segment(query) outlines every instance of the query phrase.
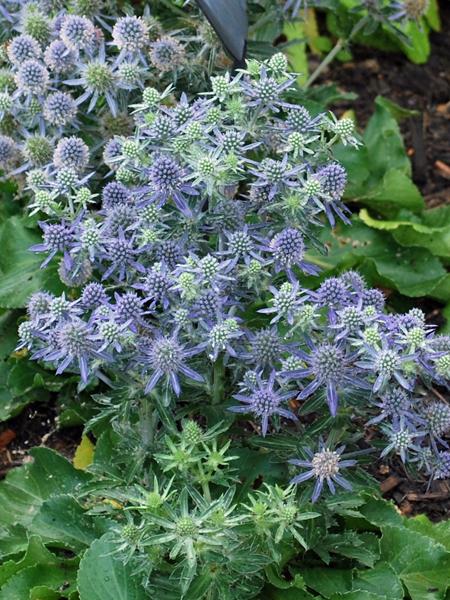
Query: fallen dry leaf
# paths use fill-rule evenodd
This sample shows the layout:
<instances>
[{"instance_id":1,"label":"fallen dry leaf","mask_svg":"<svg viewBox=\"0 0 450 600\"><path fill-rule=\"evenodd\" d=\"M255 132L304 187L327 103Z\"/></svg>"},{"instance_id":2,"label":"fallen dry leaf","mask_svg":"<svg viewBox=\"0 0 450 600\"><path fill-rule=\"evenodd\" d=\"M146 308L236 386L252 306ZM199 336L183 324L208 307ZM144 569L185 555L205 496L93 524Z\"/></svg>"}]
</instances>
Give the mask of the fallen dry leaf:
<instances>
[{"instance_id":1,"label":"fallen dry leaf","mask_svg":"<svg viewBox=\"0 0 450 600\"><path fill-rule=\"evenodd\" d=\"M6 448L12 440L16 437L16 433L11 429L7 429L0 433L0 450L2 450Z\"/></svg>"}]
</instances>

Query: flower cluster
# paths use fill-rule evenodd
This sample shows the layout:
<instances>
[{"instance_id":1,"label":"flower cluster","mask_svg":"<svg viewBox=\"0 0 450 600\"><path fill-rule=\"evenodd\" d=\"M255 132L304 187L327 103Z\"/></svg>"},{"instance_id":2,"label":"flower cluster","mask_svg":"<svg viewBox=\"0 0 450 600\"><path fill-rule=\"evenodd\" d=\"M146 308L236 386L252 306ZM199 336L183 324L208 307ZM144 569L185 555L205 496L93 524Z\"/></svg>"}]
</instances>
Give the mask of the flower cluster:
<instances>
[{"instance_id":1,"label":"flower cluster","mask_svg":"<svg viewBox=\"0 0 450 600\"><path fill-rule=\"evenodd\" d=\"M137 100L146 85L165 86L175 81L194 81L195 89L201 90L207 80L205 76L214 64L210 50L217 47L217 41L205 41L197 31L202 25L202 20L192 26L193 30L182 35L175 32L166 33L158 19L159 13L152 14L146 9L142 17L131 14L122 17L116 3L72 2L68 11L62 3L41 1L26 3L6 3L0 12L0 28L5 34L4 50L0 55L0 169L14 173L49 164L51 157L50 150L61 137L84 133L94 140L94 148L116 133L128 134L133 128L128 112L129 104Z\"/></svg>"},{"instance_id":2,"label":"flower cluster","mask_svg":"<svg viewBox=\"0 0 450 600\"><path fill-rule=\"evenodd\" d=\"M449 373L448 338L435 337L416 308L404 315L385 314L383 293L367 287L362 277L353 271L324 280L315 292L301 287L302 276L319 272L308 258L308 246L322 220L348 219L341 197L346 184L346 170L332 158L332 146L340 138L335 119L327 115L311 116L305 108L288 102L291 77L274 69L282 59L278 56L263 64L252 63L235 77L219 76L212 79L212 91L190 102L184 94L177 103L169 95L148 87L136 109L136 127L133 137L116 137L106 145L104 155L113 176L96 199L89 186L87 146L77 137L62 138L54 151L52 168L44 172L43 181L31 186L36 198L33 206L51 217L41 224L44 241L31 249L44 255L43 265L58 257L60 278L68 287L81 289L75 301L40 293L30 298L29 319L20 326L21 345L30 348L32 358L55 364L57 371L78 370L84 383L95 376L107 381L126 373L146 394L161 394L166 404L191 386L218 395L217 372L226 373L240 390L234 397L243 404L229 407L232 412L251 415L260 422L263 436L285 419L298 420L289 401L322 398L333 417L341 406L353 406L356 399L364 398L364 410L376 411L369 425L379 424L389 441L385 452L396 451L404 458L419 461L436 476L440 476L439 458L446 447L443 437L450 423L448 406L418 398L430 383L446 384ZM60 174L69 170L84 184L58 185ZM292 137L299 138L309 153L298 153ZM250 311L260 316L248 322L244 315ZM421 460L427 448L432 455Z\"/></svg>"}]
</instances>

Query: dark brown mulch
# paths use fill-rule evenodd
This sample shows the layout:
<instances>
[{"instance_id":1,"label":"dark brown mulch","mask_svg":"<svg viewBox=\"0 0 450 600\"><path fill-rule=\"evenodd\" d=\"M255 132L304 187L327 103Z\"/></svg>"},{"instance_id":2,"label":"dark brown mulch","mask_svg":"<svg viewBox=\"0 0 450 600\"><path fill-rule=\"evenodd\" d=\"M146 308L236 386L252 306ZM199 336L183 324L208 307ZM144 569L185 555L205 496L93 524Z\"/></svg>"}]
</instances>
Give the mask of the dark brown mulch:
<instances>
[{"instance_id":1,"label":"dark brown mulch","mask_svg":"<svg viewBox=\"0 0 450 600\"><path fill-rule=\"evenodd\" d=\"M25 408L21 414L0 425L0 477L4 477L11 468L21 465L28 460L28 449L38 446L43 446L54 449L70 460L72 459L81 438L82 428L74 427L58 429L56 405L49 403L31 405Z\"/></svg>"},{"instance_id":2,"label":"dark brown mulch","mask_svg":"<svg viewBox=\"0 0 450 600\"><path fill-rule=\"evenodd\" d=\"M426 514L431 520L436 522L450 518L450 480L435 481L430 484L427 478L418 478L416 473L412 479L408 474L399 460L395 460L390 465L381 463L375 466L372 474L380 481L380 488L385 498L393 500L398 506L401 513L407 516L414 516L420 514Z\"/></svg>"},{"instance_id":3,"label":"dark brown mulch","mask_svg":"<svg viewBox=\"0 0 450 600\"><path fill-rule=\"evenodd\" d=\"M359 126L364 127L373 112L375 97L381 95L408 109L420 111L420 116L407 119L400 124L413 166L413 177L423 194L429 207L450 203L450 27L450 3L444 0L440 5L442 25L442 32L431 34L432 53L426 65L414 65L402 54L386 53L373 49L356 46L352 48L353 60L347 63L334 62L318 83L336 83L342 90L358 93L358 100L340 103L338 108L355 110Z\"/></svg>"}]
</instances>

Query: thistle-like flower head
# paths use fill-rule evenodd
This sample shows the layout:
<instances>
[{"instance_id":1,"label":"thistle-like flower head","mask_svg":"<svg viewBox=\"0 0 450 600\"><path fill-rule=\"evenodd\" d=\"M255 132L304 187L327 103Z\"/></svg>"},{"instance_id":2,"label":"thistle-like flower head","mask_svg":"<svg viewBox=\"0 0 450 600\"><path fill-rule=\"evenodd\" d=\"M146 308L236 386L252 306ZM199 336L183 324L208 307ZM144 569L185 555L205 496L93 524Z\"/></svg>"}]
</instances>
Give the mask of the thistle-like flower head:
<instances>
[{"instance_id":1,"label":"thistle-like flower head","mask_svg":"<svg viewBox=\"0 0 450 600\"><path fill-rule=\"evenodd\" d=\"M163 73L175 70L179 68L184 64L186 57L185 51L182 45L173 37L167 36L163 36L151 44L150 56L150 60L153 66L159 71Z\"/></svg>"},{"instance_id":2,"label":"thistle-like flower head","mask_svg":"<svg viewBox=\"0 0 450 600\"><path fill-rule=\"evenodd\" d=\"M38 95L39 96L45 92L49 84L49 74L45 67L35 59L28 59L21 63L17 71L15 79L17 87L21 92Z\"/></svg>"},{"instance_id":3,"label":"thistle-like flower head","mask_svg":"<svg viewBox=\"0 0 450 600\"><path fill-rule=\"evenodd\" d=\"M44 103L43 112L44 118L51 124L57 126L63 126L73 121L77 113L77 106L75 101L71 95L65 92L58 91L48 95Z\"/></svg>"},{"instance_id":4,"label":"thistle-like flower head","mask_svg":"<svg viewBox=\"0 0 450 600\"><path fill-rule=\"evenodd\" d=\"M89 160L89 149L85 142L80 137L73 136L63 138L58 142L53 155L53 163L58 168L71 168L77 171L81 171L85 169Z\"/></svg>"},{"instance_id":5,"label":"thistle-like flower head","mask_svg":"<svg viewBox=\"0 0 450 600\"><path fill-rule=\"evenodd\" d=\"M321 494L325 480L329 490L334 495L336 491L335 483L347 490L352 490L351 484L341 475L340 471L345 468L356 466L356 460L344 458L343 453L346 447L342 446L334 450L322 443L321 444L318 451L314 453L308 448L305 448L305 452L308 456L310 460L294 459L290 459L290 463L307 469L308 470L296 476L291 480L290 484L298 484L313 478L316 480L312 495L312 502L316 502Z\"/></svg>"},{"instance_id":6,"label":"thistle-like flower head","mask_svg":"<svg viewBox=\"0 0 450 600\"><path fill-rule=\"evenodd\" d=\"M128 52L136 52L143 49L148 44L148 27L143 19L135 16L126 16L118 19L113 28L112 37L114 42L120 50L124 50Z\"/></svg>"}]
</instances>

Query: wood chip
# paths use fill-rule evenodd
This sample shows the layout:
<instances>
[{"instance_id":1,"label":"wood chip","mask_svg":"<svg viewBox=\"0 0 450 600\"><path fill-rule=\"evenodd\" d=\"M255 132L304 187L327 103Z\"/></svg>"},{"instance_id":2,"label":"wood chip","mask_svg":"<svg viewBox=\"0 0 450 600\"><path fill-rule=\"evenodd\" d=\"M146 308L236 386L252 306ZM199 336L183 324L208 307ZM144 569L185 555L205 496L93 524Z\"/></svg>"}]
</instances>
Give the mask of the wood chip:
<instances>
[{"instance_id":1,"label":"wood chip","mask_svg":"<svg viewBox=\"0 0 450 600\"><path fill-rule=\"evenodd\" d=\"M450 116L450 102L446 102L448 103L438 104L436 107L436 112L441 115L448 116Z\"/></svg>"},{"instance_id":2,"label":"wood chip","mask_svg":"<svg viewBox=\"0 0 450 600\"><path fill-rule=\"evenodd\" d=\"M398 486L401 482L403 480L395 475L391 475L380 484L380 489L383 494L388 492L392 490Z\"/></svg>"},{"instance_id":3,"label":"wood chip","mask_svg":"<svg viewBox=\"0 0 450 600\"><path fill-rule=\"evenodd\" d=\"M16 437L16 433L11 429L7 429L0 433L0 450L2 450L6 448L12 440Z\"/></svg>"},{"instance_id":4,"label":"wood chip","mask_svg":"<svg viewBox=\"0 0 450 600\"><path fill-rule=\"evenodd\" d=\"M400 505L399 507L401 514L406 516L407 515L411 514L413 510L413 506L406 498Z\"/></svg>"},{"instance_id":5,"label":"wood chip","mask_svg":"<svg viewBox=\"0 0 450 600\"><path fill-rule=\"evenodd\" d=\"M414 493L410 493L406 494L406 499L412 502L426 500L442 500L450 498L450 491L444 492L446 491L441 491L437 492L430 492L422 494Z\"/></svg>"},{"instance_id":6,"label":"wood chip","mask_svg":"<svg viewBox=\"0 0 450 600\"><path fill-rule=\"evenodd\" d=\"M440 160L437 160L434 164L435 167L441 176L450 179L450 166Z\"/></svg>"}]
</instances>

